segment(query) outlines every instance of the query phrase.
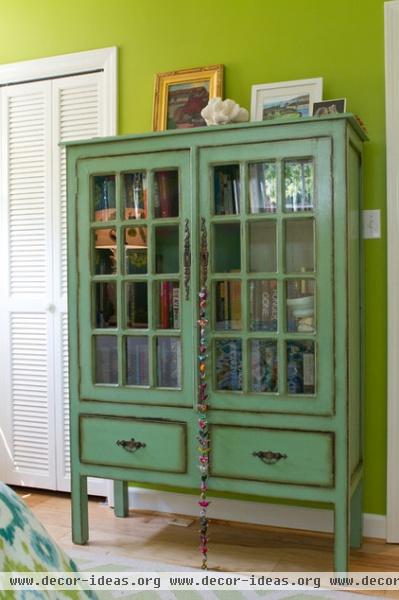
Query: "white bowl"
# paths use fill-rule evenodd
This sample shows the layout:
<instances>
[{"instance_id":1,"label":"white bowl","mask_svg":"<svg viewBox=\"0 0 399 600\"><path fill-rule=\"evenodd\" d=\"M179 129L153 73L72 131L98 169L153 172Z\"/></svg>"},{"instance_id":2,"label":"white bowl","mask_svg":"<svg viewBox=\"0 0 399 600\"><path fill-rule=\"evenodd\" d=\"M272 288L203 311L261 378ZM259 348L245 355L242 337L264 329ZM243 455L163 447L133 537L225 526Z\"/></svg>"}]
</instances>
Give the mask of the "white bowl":
<instances>
[{"instance_id":1,"label":"white bowl","mask_svg":"<svg viewBox=\"0 0 399 600\"><path fill-rule=\"evenodd\" d=\"M313 295L311 296L307 296L296 298L291 299L287 299L287 306L291 308L292 309L309 309L313 307L314 305L314 297Z\"/></svg>"}]
</instances>

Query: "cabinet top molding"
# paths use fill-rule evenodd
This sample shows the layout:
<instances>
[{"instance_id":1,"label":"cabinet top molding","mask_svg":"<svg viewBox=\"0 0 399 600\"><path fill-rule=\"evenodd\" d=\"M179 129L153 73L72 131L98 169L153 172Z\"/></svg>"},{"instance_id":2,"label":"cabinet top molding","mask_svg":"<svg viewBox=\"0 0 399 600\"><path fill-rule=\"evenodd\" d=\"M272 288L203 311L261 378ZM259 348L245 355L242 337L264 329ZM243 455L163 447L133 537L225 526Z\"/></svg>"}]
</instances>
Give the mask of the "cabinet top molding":
<instances>
[{"instance_id":1,"label":"cabinet top molding","mask_svg":"<svg viewBox=\"0 0 399 600\"><path fill-rule=\"evenodd\" d=\"M196 135L203 132L214 133L246 129L266 128L288 126L295 126L300 127L303 125L309 126L333 121L347 121L357 133L362 141L366 141L369 139L365 131L361 126L353 113L340 113L321 117L313 117L315 116L304 117L299 120L295 119L274 119L270 120L214 126L210 126L187 129L172 130L123 135L108 137L64 142L62 145L67 146L77 146L110 142L125 140L127 141L134 140L175 136L179 136Z\"/></svg>"}]
</instances>

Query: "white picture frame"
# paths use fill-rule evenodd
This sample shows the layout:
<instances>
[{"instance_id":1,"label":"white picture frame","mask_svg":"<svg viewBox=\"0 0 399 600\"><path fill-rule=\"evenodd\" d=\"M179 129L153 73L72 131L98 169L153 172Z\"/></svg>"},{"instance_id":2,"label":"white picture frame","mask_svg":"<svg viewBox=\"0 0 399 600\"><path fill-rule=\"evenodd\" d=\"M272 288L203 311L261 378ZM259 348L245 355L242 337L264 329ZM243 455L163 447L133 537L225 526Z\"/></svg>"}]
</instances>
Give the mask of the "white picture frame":
<instances>
[{"instance_id":1,"label":"white picture frame","mask_svg":"<svg viewBox=\"0 0 399 600\"><path fill-rule=\"evenodd\" d=\"M251 121L260 121L278 118L299 118L312 115L312 111L313 103L322 101L322 96L323 78L313 78L300 80L254 85L252 86L251 95Z\"/></svg>"}]
</instances>

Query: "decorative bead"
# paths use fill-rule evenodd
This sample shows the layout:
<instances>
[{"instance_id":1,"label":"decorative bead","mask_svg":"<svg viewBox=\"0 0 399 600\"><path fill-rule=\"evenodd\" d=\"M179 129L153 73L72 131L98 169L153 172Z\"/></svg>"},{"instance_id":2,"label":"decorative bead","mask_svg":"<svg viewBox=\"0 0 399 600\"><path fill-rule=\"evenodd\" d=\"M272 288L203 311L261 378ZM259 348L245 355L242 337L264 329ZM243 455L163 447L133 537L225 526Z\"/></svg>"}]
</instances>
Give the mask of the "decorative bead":
<instances>
[{"instance_id":1,"label":"decorative bead","mask_svg":"<svg viewBox=\"0 0 399 600\"><path fill-rule=\"evenodd\" d=\"M199 501L198 505L199 504L202 507L206 508L211 503L208 501Z\"/></svg>"}]
</instances>

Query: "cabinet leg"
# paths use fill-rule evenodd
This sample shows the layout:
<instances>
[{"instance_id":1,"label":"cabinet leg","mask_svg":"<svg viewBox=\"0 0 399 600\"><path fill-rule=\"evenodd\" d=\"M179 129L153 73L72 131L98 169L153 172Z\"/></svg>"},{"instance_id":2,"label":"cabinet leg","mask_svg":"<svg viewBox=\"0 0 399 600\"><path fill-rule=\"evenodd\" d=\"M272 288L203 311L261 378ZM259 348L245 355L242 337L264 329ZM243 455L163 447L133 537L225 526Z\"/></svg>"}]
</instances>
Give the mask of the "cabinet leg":
<instances>
[{"instance_id":1,"label":"cabinet leg","mask_svg":"<svg viewBox=\"0 0 399 600\"><path fill-rule=\"evenodd\" d=\"M348 509L347 503L341 503L343 502L335 504L334 523L334 568L335 572L347 572L349 567L349 536Z\"/></svg>"},{"instance_id":2,"label":"cabinet leg","mask_svg":"<svg viewBox=\"0 0 399 600\"><path fill-rule=\"evenodd\" d=\"M114 510L115 516L120 517L127 517L129 512L128 493L128 485L126 481L114 480Z\"/></svg>"},{"instance_id":3,"label":"cabinet leg","mask_svg":"<svg viewBox=\"0 0 399 600\"><path fill-rule=\"evenodd\" d=\"M363 497L363 483L360 481L353 495L351 500L350 511L350 546L354 548L358 548L362 545L363 529L362 499Z\"/></svg>"},{"instance_id":4,"label":"cabinet leg","mask_svg":"<svg viewBox=\"0 0 399 600\"><path fill-rule=\"evenodd\" d=\"M88 506L87 483L87 477L76 474L72 474L71 485L72 523L72 539L75 544L83 545L87 543L88 539Z\"/></svg>"}]
</instances>

